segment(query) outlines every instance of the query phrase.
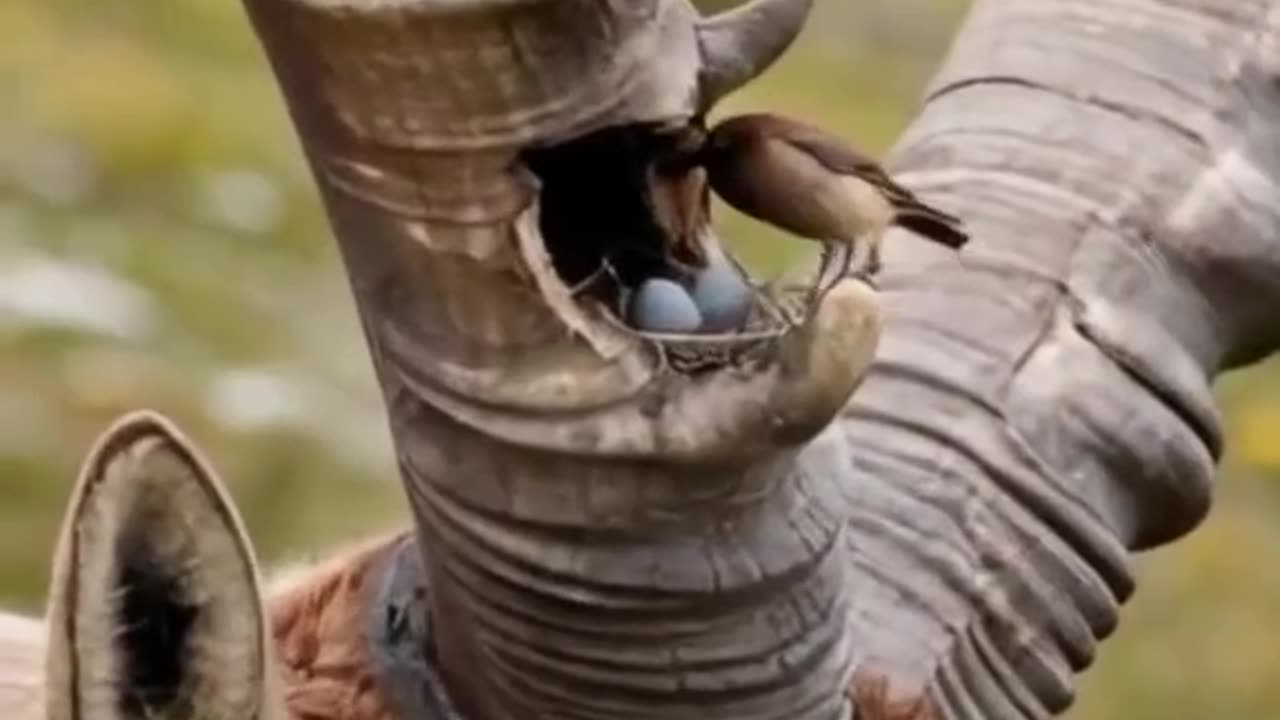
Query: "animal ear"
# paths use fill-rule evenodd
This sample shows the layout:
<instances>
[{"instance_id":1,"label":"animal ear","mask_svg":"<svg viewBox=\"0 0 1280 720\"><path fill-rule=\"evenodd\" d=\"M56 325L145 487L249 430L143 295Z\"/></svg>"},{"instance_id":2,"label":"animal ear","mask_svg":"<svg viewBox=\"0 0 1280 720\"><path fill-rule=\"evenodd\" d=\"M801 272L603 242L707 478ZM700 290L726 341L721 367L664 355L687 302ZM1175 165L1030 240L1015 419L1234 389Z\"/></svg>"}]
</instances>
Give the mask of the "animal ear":
<instances>
[{"instance_id":1,"label":"animal ear","mask_svg":"<svg viewBox=\"0 0 1280 720\"><path fill-rule=\"evenodd\" d=\"M239 516L217 476L173 425L158 414L143 411L121 417L98 440L84 464L66 513L56 552L46 620L49 634L45 673L46 720L275 720L285 715L263 609L256 561Z\"/></svg>"}]
</instances>

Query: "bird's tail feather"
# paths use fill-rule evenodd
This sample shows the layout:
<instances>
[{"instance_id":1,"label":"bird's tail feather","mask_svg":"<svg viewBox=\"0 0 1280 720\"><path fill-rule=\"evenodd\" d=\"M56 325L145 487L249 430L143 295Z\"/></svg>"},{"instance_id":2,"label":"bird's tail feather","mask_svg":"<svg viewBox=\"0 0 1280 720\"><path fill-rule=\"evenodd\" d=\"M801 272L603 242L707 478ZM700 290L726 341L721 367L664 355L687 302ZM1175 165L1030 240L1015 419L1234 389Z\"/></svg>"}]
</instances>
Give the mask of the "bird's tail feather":
<instances>
[{"instance_id":1,"label":"bird's tail feather","mask_svg":"<svg viewBox=\"0 0 1280 720\"><path fill-rule=\"evenodd\" d=\"M953 249L958 249L967 243L970 239L959 218L921 203L916 202L898 206L897 211L896 224Z\"/></svg>"}]
</instances>

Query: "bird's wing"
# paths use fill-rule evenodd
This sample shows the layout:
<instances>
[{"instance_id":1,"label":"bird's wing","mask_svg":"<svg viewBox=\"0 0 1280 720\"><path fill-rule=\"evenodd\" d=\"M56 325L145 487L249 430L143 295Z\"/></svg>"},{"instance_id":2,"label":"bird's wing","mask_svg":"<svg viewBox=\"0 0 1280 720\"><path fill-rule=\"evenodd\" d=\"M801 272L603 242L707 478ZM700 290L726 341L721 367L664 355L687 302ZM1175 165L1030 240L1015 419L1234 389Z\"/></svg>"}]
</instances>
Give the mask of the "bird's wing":
<instances>
[{"instance_id":1,"label":"bird's wing","mask_svg":"<svg viewBox=\"0 0 1280 720\"><path fill-rule=\"evenodd\" d=\"M792 144L813 154L816 159L826 167L836 172L853 174L878 187L897 209L930 215L944 223L959 224L961 219L927 204L912 192L893 179L876 160L841 141L818 132L805 132L787 138Z\"/></svg>"},{"instance_id":2,"label":"bird's wing","mask_svg":"<svg viewBox=\"0 0 1280 720\"><path fill-rule=\"evenodd\" d=\"M786 134L782 139L807 153L829 170L842 174L856 175L882 189L889 196L909 200L914 198L913 193L901 186L889 176L875 159L850 146L843 141L829 136L825 133L802 127Z\"/></svg>"},{"instance_id":3,"label":"bird's wing","mask_svg":"<svg viewBox=\"0 0 1280 720\"><path fill-rule=\"evenodd\" d=\"M782 137L785 141L810 155L827 169L838 173L855 175L879 188L895 206L915 210L937 216L944 221L959 222L958 218L923 203L913 192L902 186L890 177L877 160L861 152L844 141L816 128L798 124L789 128Z\"/></svg>"},{"instance_id":4,"label":"bird's wing","mask_svg":"<svg viewBox=\"0 0 1280 720\"><path fill-rule=\"evenodd\" d=\"M953 247L963 245L968 238L960 218L924 203L912 192L894 181L875 159L864 154L841 139L822 129L797 121L781 122L771 117L761 121L767 125L770 141L777 141L776 147L787 148L791 153L775 153L780 158L785 156L797 163L802 155L806 162L815 164L832 173L857 178L877 188L897 211L899 222L926 236Z\"/></svg>"}]
</instances>

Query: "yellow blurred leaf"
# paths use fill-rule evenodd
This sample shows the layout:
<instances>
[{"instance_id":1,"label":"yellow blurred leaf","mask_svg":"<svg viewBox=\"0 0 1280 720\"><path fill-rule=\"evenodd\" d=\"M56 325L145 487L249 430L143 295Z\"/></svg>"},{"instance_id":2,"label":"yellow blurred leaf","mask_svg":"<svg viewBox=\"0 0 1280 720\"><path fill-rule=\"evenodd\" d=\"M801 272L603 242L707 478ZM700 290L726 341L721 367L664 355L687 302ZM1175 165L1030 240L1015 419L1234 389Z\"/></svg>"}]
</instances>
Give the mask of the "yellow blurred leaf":
<instances>
[{"instance_id":1,"label":"yellow blurred leaf","mask_svg":"<svg viewBox=\"0 0 1280 720\"><path fill-rule=\"evenodd\" d=\"M42 69L42 78L32 86L35 107L43 122L87 142L101 162L109 166L139 167L147 165L167 155L188 129L195 109L192 99L163 61L116 37L92 37L66 45L56 59Z\"/></svg>"},{"instance_id":2,"label":"yellow blurred leaf","mask_svg":"<svg viewBox=\"0 0 1280 720\"><path fill-rule=\"evenodd\" d=\"M51 13L42 6L19 3L0 3L0 72L15 71L31 66L59 49L56 22Z\"/></svg>"},{"instance_id":3,"label":"yellow blurred leaf","mask_svg":"<svg viewBox=\"0 0 1280 720\"><path fill-rule=\"evenodd\" d=\"M1256 468L1264 470L1280 470L1280 405L1268 404L1246 404L1240 408L1232 419L1235 431L1231 441L1241 461Z\"/></svg>"}]
</instances>

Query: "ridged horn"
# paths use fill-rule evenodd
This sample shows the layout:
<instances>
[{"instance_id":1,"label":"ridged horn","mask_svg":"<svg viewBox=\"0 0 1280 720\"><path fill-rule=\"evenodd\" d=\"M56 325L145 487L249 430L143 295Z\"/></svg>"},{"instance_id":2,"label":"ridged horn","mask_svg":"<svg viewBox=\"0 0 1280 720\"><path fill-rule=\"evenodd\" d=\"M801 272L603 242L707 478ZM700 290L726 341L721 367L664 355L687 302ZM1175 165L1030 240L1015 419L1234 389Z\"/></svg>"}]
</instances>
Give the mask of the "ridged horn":
<instances>
[{"instance_id":1,"label":"ridged horn","mask_svg":"<svg viewBox=\"0 0 1280 720\"><path fill-rule=\"evenodd\" d=\"M699 109L705 111L718 100L760 74L781 56L799 34L812 7L814 0L753 0L745 4L703 20L698 24L697 31L702 60L699 82Z\"/></svg>"}]
</instances>

